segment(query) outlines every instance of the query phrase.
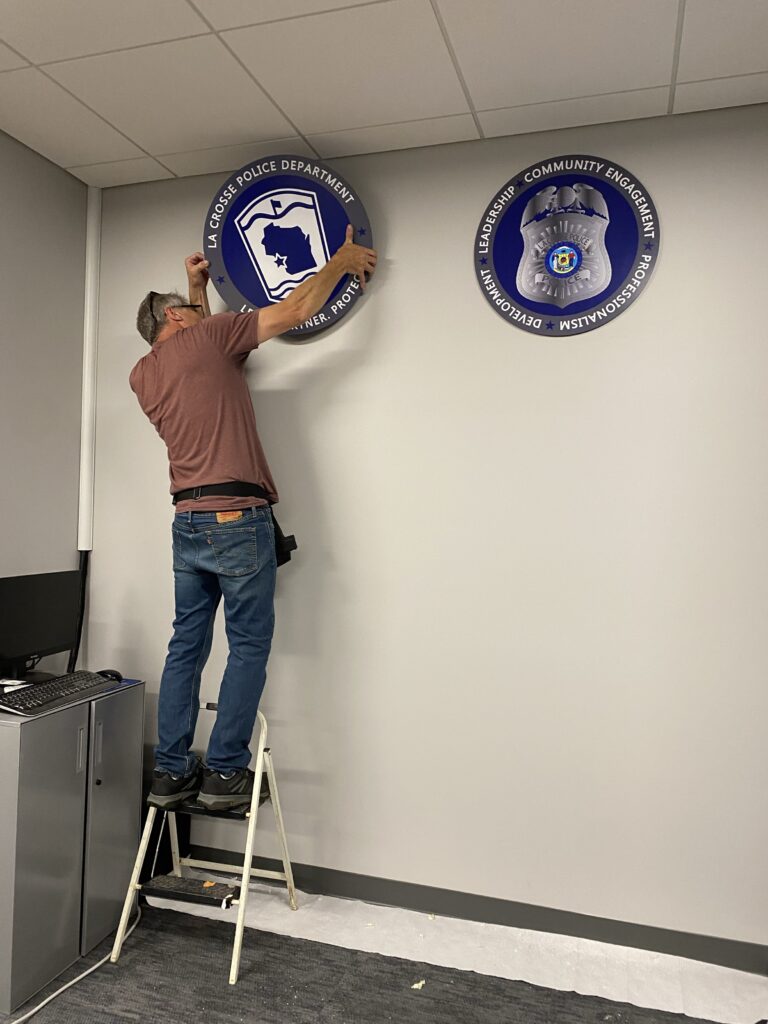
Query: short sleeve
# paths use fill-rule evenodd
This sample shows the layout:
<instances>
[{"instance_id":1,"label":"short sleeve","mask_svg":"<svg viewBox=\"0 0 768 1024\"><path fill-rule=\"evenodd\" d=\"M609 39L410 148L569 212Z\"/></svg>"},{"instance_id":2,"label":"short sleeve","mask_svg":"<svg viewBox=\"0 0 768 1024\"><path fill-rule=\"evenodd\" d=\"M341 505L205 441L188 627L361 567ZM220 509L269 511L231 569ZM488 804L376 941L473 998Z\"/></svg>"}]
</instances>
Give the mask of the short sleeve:
<instances>
[{"instance_id":1,"label":"short sleeve","mask_svg":"<svg viewBox=\"0 0 768 1024\"><path fill-rule=\"evenodd\" d=\"M131 389L137 396L141 403L144 390L144 360L140 360L133 368L129 377L129 384Z\"/></svg>"},{"instance_id":2,"label":"short sleeve","mask_svg":"<svg viewBox=\"0 0 768 1024\"><path fill-rule=\"evenodd\" d=\"M226 312L203 319L200 323L205 333L222 351L231 356L246 355L258 346L258 322L259 310L246 313L238 313Z\"/></svg>"}]
</instances>

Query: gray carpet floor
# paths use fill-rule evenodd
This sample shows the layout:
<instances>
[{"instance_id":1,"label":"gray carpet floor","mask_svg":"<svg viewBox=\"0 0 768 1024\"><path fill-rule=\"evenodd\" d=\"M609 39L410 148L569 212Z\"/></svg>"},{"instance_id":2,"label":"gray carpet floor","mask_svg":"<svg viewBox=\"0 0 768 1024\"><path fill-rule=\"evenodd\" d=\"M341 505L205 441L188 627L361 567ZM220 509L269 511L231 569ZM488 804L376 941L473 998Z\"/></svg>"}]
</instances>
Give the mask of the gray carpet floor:
<instances>
[{"instance_id":1,"label":"gray carpet floor","mask_svg":"<svg viewBox=\"0 0 768 1024\"><path fill-rule=\"evenodd\" d=\"M124 947L119 964L106 964L33 1017L35 1024L241 1024L517 1024L712 1024L687 1016L636 1007L599 998L550 990L534 985L246 929L239 984L227 985L234 925L146 907L140 924ZM107 941L27 1004L28 1008L108 952L112 941ZM0 1020L11 1021L25 1011L21 1007L9 1019L0 1014ZM422 979L426 982L419 991L410 987Z\"/></svg>"}]
</instances>

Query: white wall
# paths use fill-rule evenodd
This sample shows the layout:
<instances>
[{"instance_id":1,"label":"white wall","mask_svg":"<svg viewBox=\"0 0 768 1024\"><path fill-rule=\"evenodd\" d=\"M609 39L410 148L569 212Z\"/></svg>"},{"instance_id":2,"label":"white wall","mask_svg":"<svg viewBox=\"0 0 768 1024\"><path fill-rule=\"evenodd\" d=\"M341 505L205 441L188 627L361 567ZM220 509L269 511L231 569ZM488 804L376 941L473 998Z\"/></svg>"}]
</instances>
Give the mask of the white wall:
<instances>
[{"instance_id":1,"label":"white wall","mask_svg":"<svg viewBox=\"0 0 768 1024\"><path fill-rule=\"evenodd\" d=\"M77 567L77 513L81 399L86 185L8 136L0 132L0 196L2 200L2 256L0 260L0 517L3 534L0 544L0 577L66 570Z\"/></svg>"},{"instance_id":2,"label":"white wall","mask_svg":"<svg viewBox=\"0 0 768 1024\"><path fill-rule=\"evenodd\" d=\"M295 861L714 936L768 943L768 902L763 863L768 837L766 746L768 642L768 359L758 282L766 209L766 107L752 107L335 161L366 202L382 257L376 282L352 316L311 343L272 342L252 358L250 377L260 428L280 488L282 525L297 532L302 550L279 579L278 627L265 701ZM223 175L110 189L104 202L95 542L88 649L89 664L113 663L157 689L173 614L166 453L127 386L128 371L146 349L132 327L137 305L146 291L184 284L182 257L199 246L205 210ZM513 173L536 159L567 152L599 153L633 170L652 192L665 237L656 278L632 309L604 328L567 341L535 337L505 324L483 299L474 277L471 242L487 200ZM195 823L196 842L238 848L224 824ZM220 636L203 686L213 699L226 655ZM275 853L268 835L259 849Z\"/></svg>"}]
</instances>

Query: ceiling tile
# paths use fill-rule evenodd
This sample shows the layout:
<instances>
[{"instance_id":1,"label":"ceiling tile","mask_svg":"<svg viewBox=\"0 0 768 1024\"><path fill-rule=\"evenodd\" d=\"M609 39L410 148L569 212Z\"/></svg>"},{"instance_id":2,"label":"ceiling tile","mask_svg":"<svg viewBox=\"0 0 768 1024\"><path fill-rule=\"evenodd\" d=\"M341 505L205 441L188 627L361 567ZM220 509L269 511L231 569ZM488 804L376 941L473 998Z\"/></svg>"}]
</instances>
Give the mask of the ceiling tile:
<instances>
[{"instance_id":1,"label":"ceiling tile","mask_svg":"<svg viewBox=\"0 0 768 1024\"><path fill-rule=\"evenodd\" d=\"M251 0L192 0L195 6L206 19L217 29L224 29L249 25L360 5L370 0L259 0L258 5Z\"/></svg>"},{"instance_id":2,"label":"ceiling tile","mask_svg":"<svg viewBox=\"0 0 768 1024\"><path fill-rule=\"evenodd\" d=\"M69 172L90 185L103 188L133 183L169 178L173 176L166 168L150 157L144 157L136 159L68 168Z\"/></svg>"},{"instance_id":3,"label":"ceiling tile","mask_svg":"<svg viewBox=\"0 0 768 1024\"><path fill-rule=\"evenodd\" d=\"M678 6L670 0L582 0L574 5L557 0L478 0L436 0L476 109L481 110L658 86L670 83Z\"/></svg>"},{"instance_id":4,"label":"ceiling tile","mask_svg":"<svg viewBox=\"0 0 768 1024\"><path fill-rule=\"evenodd\" d=\"M27 66L28 62L18 56L8 47L0 42L0 72L13 69L21 68Z\"/></svg>"},{"instance_id":5,"label":"ceiling tile","mask_svg":"<svg viewBox=\"0 0 768 1024\"><path fill-rule=\"evenodd\" d=\"M309 140L316 148L322 157L327 158L428 146L480 138L472 114L462 114L448 117L329 133L309 136Z\"/></svg>"},{"instance_id":6,"label":"ceiling tile","mask_svg":"<svg viewBox=\"0 0 768 1024\"><path fill-rule=\"evenodd\" d=\"M661 115L667 113L669 93L669 86L652 89L577 99L520 106L499 110L480 112L478 116L484 132L488 137L518 134Z\"/></svg>"},{"instance_id":7,"label":"ceiling tile","mask_svg":"<svg viewBox=\"0 0 768 1024\"><path fill-rule=\"evenodd\" d=\"M59 165L69 166L141 156L141 150L87 109L37 69L30 68L0 74L0 128Z\"/></svg>"},{"instance_id":8,"label":"ceiling tile","mask_svg":"<svg viewBox=\"0 0 768 1024\"><path fill-rule=\"evenodd\" d=\"M210 35L191 39L51 65L46 69L50 74L151 153L188 151L205 147L237 144L295 134L290 125L216 37Z\"/></svg>"},{"instance_id":9,"label":"ceiling tile","mask_svg":"<svg viewBox=\"0 0 768 1024\"><path fill-rule=\"evenodd\" d=\"M747 74L751 72L768 71L768 4L763 0L696 0L686 5L677 79L681 82Z\"/></svg>"},{"instance_id":10,"label":"ceiling tile","mask_svg":"<svg viewBox=\"0 0 768 1024\"><path fill-rule=\"evenodd\" d=\"M148 43L163 41L210 30L185 0L108 0L78 0L75 4L59 0L0 0L0 36L34 63L63 59Z\"/></svg>"},{"instance_id":11,"label":"ceiling tile","mask_svg":"<svg viewBox=\"0 0 768 1024\"><path fill-rule=\"evenodd\" d=\"M285 154L311 157L315 155L311 148L298 136L273 141L161 155L162 161L177 175L188 176L237 170L253 160L276 154Z\"/></svg>"},{"instance_id":12,"label":"ceiling tile","mask_svg":"<svg viewBox=\"0 0 768 1024\"><path fill-rule=\"evenodd\" d=\"M678 85L675 92L674 113L680 113L768 102L768 73L763 73ZM768 127L768 117L765 125Z\"/></svg>"},{"instance_id":13,"label":"ceiling tile","mask_svg":"<svg viewBox=\"0 0 768 1024\"><path fill-rule=\"evenodd\" d=\"M227 32L224 37L303 133L320 133L467 112L468 107L429 0L393 0L389 2Z\"/></svg>"}]
</instances>

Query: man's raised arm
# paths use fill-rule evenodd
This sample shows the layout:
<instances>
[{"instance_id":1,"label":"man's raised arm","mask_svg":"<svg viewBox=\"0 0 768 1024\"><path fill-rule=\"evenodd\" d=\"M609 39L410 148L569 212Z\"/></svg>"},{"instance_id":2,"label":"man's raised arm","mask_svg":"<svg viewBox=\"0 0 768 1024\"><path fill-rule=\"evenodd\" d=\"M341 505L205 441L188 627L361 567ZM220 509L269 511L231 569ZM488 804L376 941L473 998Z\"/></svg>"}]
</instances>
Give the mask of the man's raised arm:
<instances>
[{"instance_id":1,"label":"man's raised arm","mask_svg":"<svg viewBox=\"0 0 768 1024\"><path fill-rule=\"evenodd\" d=\"M196 252L185 259L185 266L188 282L189 300L192 305L201 305L203 317L209 317L211 313L206 290L209 278L209 263L201 252Z\"/></svg>"},{"instance_id":2,"label":"man's raised arm","mask_svg":"<svg viewBox=\"0 0 768 1024\"><path fill-rule=\"evenodd\" d=\"M322 309L339 281L347 274L355 275L359 281L361 289L365 290L366 274L371 275L375 270L377 259L376 251L353 243L353 226L348 225L344 243L324 266L313 276L301 284L284 300L259 310L257 338L250 347L254 347L307 321ZM209 263L201 252L197 252L186 258L185 263L188 279L190 304L201 305L204 318L211 315L206 289L209 278Z\"/></svg>"},{"instance_id":3,"label":"man's raised arm","mask_svg":"<svg viewBox=\"0 0 768 1024\"><path fill-rule=\"evenodd\" d=\"M327 301L340 279L349 273L357 276L361 289L365 289L366 273L372 274L375 269L377 258L376 251L353 243L353 228L348 224L345 242L328 262L312 277L300 285L285 299L280 302L260 310L257 331L259 344L300 325L320 311Z\"/></svg>"}]
</instances>

